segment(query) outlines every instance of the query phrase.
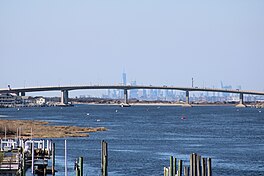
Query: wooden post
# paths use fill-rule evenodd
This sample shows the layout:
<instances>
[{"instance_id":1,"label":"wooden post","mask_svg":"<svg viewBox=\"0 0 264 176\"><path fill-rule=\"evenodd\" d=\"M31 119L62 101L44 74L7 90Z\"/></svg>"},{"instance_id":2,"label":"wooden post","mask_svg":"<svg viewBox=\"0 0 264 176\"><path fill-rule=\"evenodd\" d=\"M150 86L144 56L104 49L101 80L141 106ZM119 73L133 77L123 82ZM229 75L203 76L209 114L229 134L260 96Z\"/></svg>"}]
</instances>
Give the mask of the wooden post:
<instances>
[{"instance_id":1,"label":"wooden post","mask_svg":"<svg viewBox=\"0 0 264 176\"><path fill-rule=\"evenodd\" d=\"M76 172L76 176L80 176L79 173L79 164L78 159L76 159L74 168Z\"/></svg>"},{"instance_id":2,"label":"wooden post","mask_svg":"<svg viewBox=\"0 0 264 176\"><path fill-rule=\"evenodd\" d=\"M201 176L201 156L197 154L196 164L197 170L197 176Z\"/></svg>"},{"instance_id":3,"label":"wooden post","mask_svg":"<svg viewBox=\"0 0 264 176\"><path fill-rule=\"evenodd\" d=\"M211 158L208 158L207 161L207 176L212 176L211 163Z\"/></svg>"},{"instance_id":4,"label":"wooden post","mask_svg":"<svg viewBox=\"0 0 264 176\"><path fill-rule=\"evenodd\" d=\"M193 154L191 154L190 157L190 176L193 176Z\"/></svg>"},{"instance_id":5,"label":"wooden post","mask_svg":"<svg viewBox=\"0 0 264 176\"><path fill-rule=\"evenodd\" d=\"M174 169L173 162L173 156L170 156L170 165L169 174L170 176L174 176L173 173L173 167Z\"/></svg>"},{"instance_id":6,"label":"wooden post","mask_svg":"<svg viewBox=\"0 0 264 176\"><path fill-rule=\"evenodd\" d=\"M101 144L102 144L101 159L101 168L102 176L107 176L108 174L107 168L108 164L108 150L107 143L103 140Z\"/></svg>"},{"instance_id":7,"label":"wooden post","mask_svg":"<svg viewBox=\"0 0 264 176\"><path fill-rule=\"evenodd\" d=\"M79 176L83 176L83 157L79 157L79 164L78 162L79 168L79 174L80 172Z\"/></svg>"},{"instance_id":8,"label":"wooden post","mask_svg":"<svg viewBox=\"0 0 264 176\"><path fill-rule=\"evenodd\" d=\"M7 135L6 130L6 125L5 127L5 138L4 138L6 141L6 133Z\"/></svg>"},{"instance_id":9,"label":"wooden post","mask_svg":"<svg viewBox=\"0 0 264 176\"><path fill-rule=\"evenodd\" d=\"M182 160L179 160L178 167L178 176L182 176Z\"/></svg>"},{"instance_id":10,"label":"wooden post","mask_svg":"<svg viewBox=\"0 0 264 176\"><path fill-rule=\"evenodd\" d=\"M65 176L68 176L67 167L67 140L65 140Z\"/></svg>"},{"instance_id":11,"label":"wooden post","mask_svg":"<svg viewBox=\"0 0 264 176\"><path fill-rule=\"evenodd\" d=\"M169 168L166 168L165 166L165 176L169 176Z\"/></svg>"},{"instance_id":12,"label":"wooden post","mask_svg":"<svg viewBox=\"0 0 264 176\"><path fill-rule=\"evenodd\" d=\"M104 140L102 140L101 143L101 175L103 176L104 170L103 166L104 168Z\"/></svg>"},{"instance_id":13,"label":"wooden post","mask_svg":"<svg viewBox=\"0 0 264 176\"><path fill-rule=\"evenodd\" d=\"M201 168L202 172L202 176L206 176L206 158L202 158L202 170Z\"/></svg>"},{"instance_id":14,"label":"wooden post","mask_svg":"<svg viewBox=\"0 0 264 176\"><path fill-rule=\"evenodd\" d=\"M195 153L193 153L193 158L192 163L193 161L193 167L192 172L193 170L193 175L191 176L197 176L196 171L197 173L196 166L196 160L197 154Z\"/></svg>"},{"instance_id":15,"label":"wooden post","mask_svg":"<svg viewBox=\"0 0 264 176\"><path fill-rule=\"evenodd\" d=\"M177 173L177 158L175 156L174 160L173 171L173 176L175 176Z\"/></svg>"},{"instance_id":16,"label":"wooden post","mask_svg":"<svg viewBox=\"0 0 264 176\"><path fill-rule=\"evenodd\" d=\"M189 176L189 169L186 165L184 168L184 176Z\"/></svg>"},{"instance_id":17,"label":"wooden post","mask_svg":"<svg viewBox=\"0 0 264 176\"><path fill-rule=\"evenodd\" d=\"M26 168L25 155L24 148L22 148L22 176L23 176L27 175L25 174Z\"/></svg>"},{"instance_id":18,"label":"wooden post","mask_svg":"<svg viewBox=\"0 0 264 176\"><path fill-rule=\"evenodd\" d=\"M52 154L52 175L55 175L55 143L52 143L52 148L51 146Z\"/></svg>"},{"instance_id":19,"label":"wooden post","mask_svg":"<svg viewBox=\"0 0 264 176\"><path fill-rule=\"evenodd\" d=\"M31 165L32 163L31 167L32 171L31 172L33 176L34 174L34 141L32 141L31 145L32 143L31 147L32 151L31 152L31 158L32 162Z\"/></svg>"}]
</instances>

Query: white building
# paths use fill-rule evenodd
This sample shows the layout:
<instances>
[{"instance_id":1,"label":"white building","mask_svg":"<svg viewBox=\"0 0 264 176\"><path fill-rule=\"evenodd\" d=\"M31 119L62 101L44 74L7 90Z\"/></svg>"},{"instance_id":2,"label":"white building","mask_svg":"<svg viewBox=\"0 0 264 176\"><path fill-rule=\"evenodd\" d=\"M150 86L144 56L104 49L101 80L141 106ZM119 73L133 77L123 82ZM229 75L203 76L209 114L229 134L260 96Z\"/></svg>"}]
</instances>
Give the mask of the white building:
<instances>
[{"instance_id":1,"label":"white building","mask_svg":"<svg viewBox=\"0 0 264 176\"><path fill-rule=\"evenodd\" d=\"M46 104L46 99L42 97L36 97L35 100L36 105L37 105L41 106Z\"/></svg>"}]
</instances>

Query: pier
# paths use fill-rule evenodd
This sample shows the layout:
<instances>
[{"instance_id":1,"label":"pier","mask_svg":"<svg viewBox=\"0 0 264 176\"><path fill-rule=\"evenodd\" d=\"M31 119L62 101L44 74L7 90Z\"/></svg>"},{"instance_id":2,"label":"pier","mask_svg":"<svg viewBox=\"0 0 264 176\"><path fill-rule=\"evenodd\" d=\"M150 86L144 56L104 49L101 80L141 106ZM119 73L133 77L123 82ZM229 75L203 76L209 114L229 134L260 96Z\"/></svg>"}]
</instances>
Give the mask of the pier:
<instances>
[{"instance_id":1,"label":"pier","mask_svg":"<svg viewBox=\"0 0 264 176\"><path fill-rule=\"evenodd\" d=\"M31 173L34 174L46 175L47 174L55 174L55 147L54 143L50 140L43 140L21 139L15 138L17 139L0 139L0 171L1 175L18 176L16 175L24 176L26 175L26 171L31 168ZM48 160L52 160L53 165L50 168L48 165Z\"/></svg>"}]
</instances>

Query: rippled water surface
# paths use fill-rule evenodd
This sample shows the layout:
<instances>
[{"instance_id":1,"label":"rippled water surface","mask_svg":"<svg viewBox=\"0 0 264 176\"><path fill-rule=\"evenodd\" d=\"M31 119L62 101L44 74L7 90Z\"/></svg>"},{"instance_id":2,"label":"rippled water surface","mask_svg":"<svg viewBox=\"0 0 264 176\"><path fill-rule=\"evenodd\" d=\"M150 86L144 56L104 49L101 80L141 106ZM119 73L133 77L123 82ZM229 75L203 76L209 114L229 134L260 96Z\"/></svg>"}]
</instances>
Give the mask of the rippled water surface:
<instances>
[{"instance_id":1,"label":"rippled water surface","mask_svg":"<svg viewBox=\"0 0 264 176\"><path fill-rule=\"evenodd\" d=\"M232 176L255 176L264 175L264 110L249 108L238 109L234 107L197 107L187 108L168 106L133 106L129 108L121 108L117 106L89 105L78 105L74 107L62 108L58 107L40 108L22 108L18 111L17 109L0 109L0 119L26 119L43 120L48 121L55 125L72 125L90 127L96 127L103 126L110 130L103 132L91 133L90 137L80 138L68 138L68 169L69 175L74 175L74 162L77 157L84 156L84 175L100 175L100 140L107 140L109 147L109 176L120 176L127 175L132 176L163 175L163 167L169 165L169 156L172 155L184 161L183 165L188 165L188 158L191 153L198 153L205 157L212 157L213 175ZM58 171L57 175L64 175L64 139L53 139L56 143L56 166Z\"/></svg>"}]
</instances>

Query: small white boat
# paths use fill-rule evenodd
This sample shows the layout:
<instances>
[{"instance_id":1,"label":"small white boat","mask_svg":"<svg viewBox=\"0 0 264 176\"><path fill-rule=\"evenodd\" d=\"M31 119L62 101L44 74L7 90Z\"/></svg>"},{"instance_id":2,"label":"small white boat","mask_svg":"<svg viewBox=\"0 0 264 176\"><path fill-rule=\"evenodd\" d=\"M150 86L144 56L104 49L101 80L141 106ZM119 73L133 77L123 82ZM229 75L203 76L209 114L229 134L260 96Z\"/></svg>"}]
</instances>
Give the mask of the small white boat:
<instances>
[{"instance_id":1,"label":"small white boat","mask_svg":"<svg viewBox=\"0 0 264 176\"><path fill-rule=\"evenodd\" d=\"M120 107L130 107L132 105L122 103L121 105L120 103Z\"/></svg>"}]
</instances>

